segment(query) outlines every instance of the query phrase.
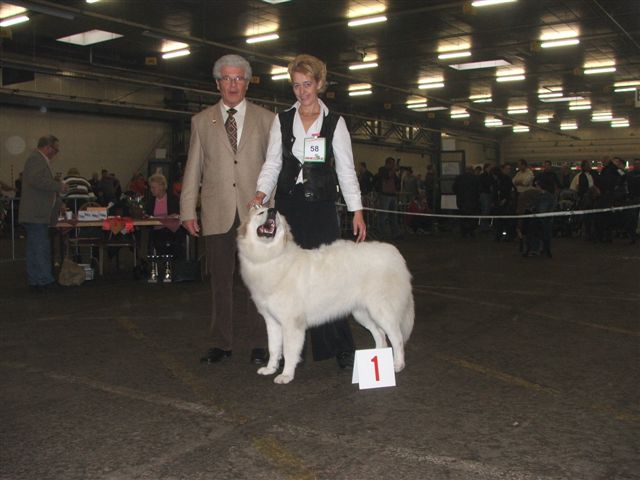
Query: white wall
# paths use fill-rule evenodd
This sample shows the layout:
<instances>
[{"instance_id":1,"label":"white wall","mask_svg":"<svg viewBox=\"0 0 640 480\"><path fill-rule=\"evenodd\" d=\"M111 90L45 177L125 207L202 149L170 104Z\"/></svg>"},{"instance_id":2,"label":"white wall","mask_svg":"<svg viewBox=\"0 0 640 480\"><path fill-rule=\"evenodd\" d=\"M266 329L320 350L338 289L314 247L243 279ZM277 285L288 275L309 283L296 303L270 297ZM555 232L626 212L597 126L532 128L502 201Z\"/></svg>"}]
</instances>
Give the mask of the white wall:
<instances>
[{"instance_id":1,"label":"white wall","mask_svg":"<svg viewBox=\"0 0 640 480\"><path fill-rule=\"evenodd\" d=\"M605 156L619 156L626 160L640 157L640 128L635 127L625 128L612 128L604 123L600 128L583 128L573 131L565 131L579 138L575 139L560 136L545 132L513 134L503 140L502 145L502 162L517 162L520 158L524 158L530 163L536 164L549 160L555 163L567 162L578 163L583 160L599 161Z\"/></svg>"},{"instance_id":2,"label":"white wall","mask_svg":"<svg viewBox=\"0 0 640 480\"><path fill-rule=\"evenodd\" d=\"M103 168L115 173L125 188L134 172L141 170L146 175L147 162L153 155L158 142L166 141L170 134L170 125L160 122L93 115L53 112L43 113L35 109L24 109L0 106L0 179L7 183L11 181L11 169L15 178L23 168L26 158L36 146L38 138L51 133L60 139L60 152L54 159L53 170L64 174L72 167L77 167L83 176L90 177L93 172L99 172Z\"/></svg>"},{"instance_id":3,"label":"white wall","mask_svg":"<svg viewBox=\"0 0 640 480\"><path fill-rule=\"evenodd\" d=\"M417 153L397 151L395 148L353 143L354 162L356 166L361 162L365 162L369 171L375 174L379 168L383 166L387 157L391 156L395 159L400 159L400 166L411 167L415 175L421 174L424 179L427 165L431 164L430 156L426 154L422 155Z\"/></svg>"}]
</instances>

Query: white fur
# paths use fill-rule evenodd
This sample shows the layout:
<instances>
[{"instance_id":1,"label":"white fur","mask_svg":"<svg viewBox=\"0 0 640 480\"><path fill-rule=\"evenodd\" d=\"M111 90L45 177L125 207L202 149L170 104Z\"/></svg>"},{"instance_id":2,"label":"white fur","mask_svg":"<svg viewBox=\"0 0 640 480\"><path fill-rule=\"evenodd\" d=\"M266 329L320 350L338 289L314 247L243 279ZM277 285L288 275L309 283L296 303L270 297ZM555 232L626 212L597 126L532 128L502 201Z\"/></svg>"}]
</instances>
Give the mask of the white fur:
<instances>
[{"instance_id":1,"label":"white fur","mask_svg":"<svg viewBox=\"0 0 640 480\"><path fill-rule=\"evenodd\" d=\"M275 373L283 353L285 361L283 372L274 379L275 383L289 383L293 378L303 345L306 328L329 322L351 313L357 321L371 332L377 348L385 347L387 335L393 348L395 372L404 369L404 344L409 338L414 322L414 306L410 275L403 257L393 245L377 242L354 243L350 241L340 240L313 250L305 250L295 244L286 221L279 213L276 217L277 232L273 238L258 237L256 230L267 219L267 209L252 210L249 218L238 230L238 249L242 276L259 311L265 319L268 333L269 363L257 371L261 376Z\"/></svg>"}]
</instances>

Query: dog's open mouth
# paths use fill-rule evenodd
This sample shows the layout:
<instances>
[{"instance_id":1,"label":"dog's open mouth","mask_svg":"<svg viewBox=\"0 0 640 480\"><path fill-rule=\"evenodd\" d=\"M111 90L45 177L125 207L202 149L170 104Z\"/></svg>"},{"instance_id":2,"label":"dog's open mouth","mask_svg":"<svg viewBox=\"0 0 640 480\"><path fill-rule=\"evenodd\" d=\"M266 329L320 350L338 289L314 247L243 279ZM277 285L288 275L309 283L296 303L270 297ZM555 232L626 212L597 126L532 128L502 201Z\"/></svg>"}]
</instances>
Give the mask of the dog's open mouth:
<instances>
[{"instance_id":1,"label":"dog's open mouth","mask_svg":"<svg viewBox=\"0 0 640 480\"><path fill-rule=\"evenodd\" d=\"M276 209L270 208L267 213L267 218L265 222L257 228L257 236L262 237L272 238L276 233L277 228L276 225Z\"/></svg>"}]
</instances>

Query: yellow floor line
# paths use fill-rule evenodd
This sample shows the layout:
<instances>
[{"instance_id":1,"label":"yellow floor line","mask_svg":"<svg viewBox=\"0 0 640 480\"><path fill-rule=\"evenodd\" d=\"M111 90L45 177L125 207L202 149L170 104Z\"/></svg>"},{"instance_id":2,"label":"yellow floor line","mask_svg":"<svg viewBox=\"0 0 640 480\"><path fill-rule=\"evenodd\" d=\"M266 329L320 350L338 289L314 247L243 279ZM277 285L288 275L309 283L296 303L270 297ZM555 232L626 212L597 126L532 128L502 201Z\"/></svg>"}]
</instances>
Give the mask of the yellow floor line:
<instances>
[{"instance_id":1,"label":"yellow floor line","mask_svg":"<svg viewBox=\"0 0 640 480\"><path fill-rule=\"evenodd\" d=\"M499 380L509 384L521 387L538 392L554 395L560 394L560 391L553 388L543 386L512 375L508 374L462 359L440 354L435 354L436 357L466 369L472 370L481 373L485 375Z\"/></svg>"},{"instance_id":2,"label":"yellow floor line","mask_svg":"<svg viewBox=\"0 0 640 480\"><path fill-rule=\"evenodd\" d=\"M190 388L196 396L206 401L208 405L220 411L223 416L221 417L238 424L243 425L250 421L249 418L237 412L227 404L215 398L209 386L187 369L172 355L163 351L161 346L145 335L131 319L122 317L118 319L118 323L131 337L148 344L162 363L171 373L176 378ZM278 440L271 436L265 437L252 437L252 446L288 476L291 480L312 480L317 478L306 469L302 461L284 447Z\"/></svg>"},{"instance_id":3,"label":"yellow floor line","mask_svg":"<svg viewBox=\"0 0 640 480\"><path fill-rule=\"evenodd\" d=\"M577 320L572 320L562 317L555 316L533 311L524 311L524 313L558 321L576 324L588 327L612 332L627 335L640 337L640 331L629 330L622 328L579 321ZM509 309L514 308L512 305L489 302L456 295L442 293L433 291L433 287L426 287L414 286L414 290L423 291L427 292L432 295L444 298L452 299L485 306L495 308Z\"/></svg>"},{"instance_id":4,"label":"yellow floor line","mask_svg":"<svg viewBox=\"0 0 640 480\"><path fill-rule=\"evenodd\" d=\"M298 458L282 446L282 445L274 436L265 436L253 439L253 447L263 455L271 460L278 469L286 473L287 477L293 480L313 480L317 477L310 472Z\"/></svg>"}]
</instances>

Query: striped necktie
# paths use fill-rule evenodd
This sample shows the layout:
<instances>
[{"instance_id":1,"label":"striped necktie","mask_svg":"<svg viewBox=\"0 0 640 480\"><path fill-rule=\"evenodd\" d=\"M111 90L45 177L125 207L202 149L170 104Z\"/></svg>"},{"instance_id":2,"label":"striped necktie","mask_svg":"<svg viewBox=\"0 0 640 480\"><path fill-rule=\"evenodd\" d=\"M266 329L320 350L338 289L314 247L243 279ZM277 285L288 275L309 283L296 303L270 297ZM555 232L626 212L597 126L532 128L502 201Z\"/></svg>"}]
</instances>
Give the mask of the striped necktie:
<instances>
[{"instance_id":1,"label":"striped necktie","mask_svg":"<svg viewBox=\"0 0 640 480\"><path fill-rule=\"evenodd\" d=\"M235 154L237 150L237 124L234 115L238 111L231 107L227 112L228 113L228 117L225 123L225 126L230 144Z\"/></svg>"}]
</instances>

